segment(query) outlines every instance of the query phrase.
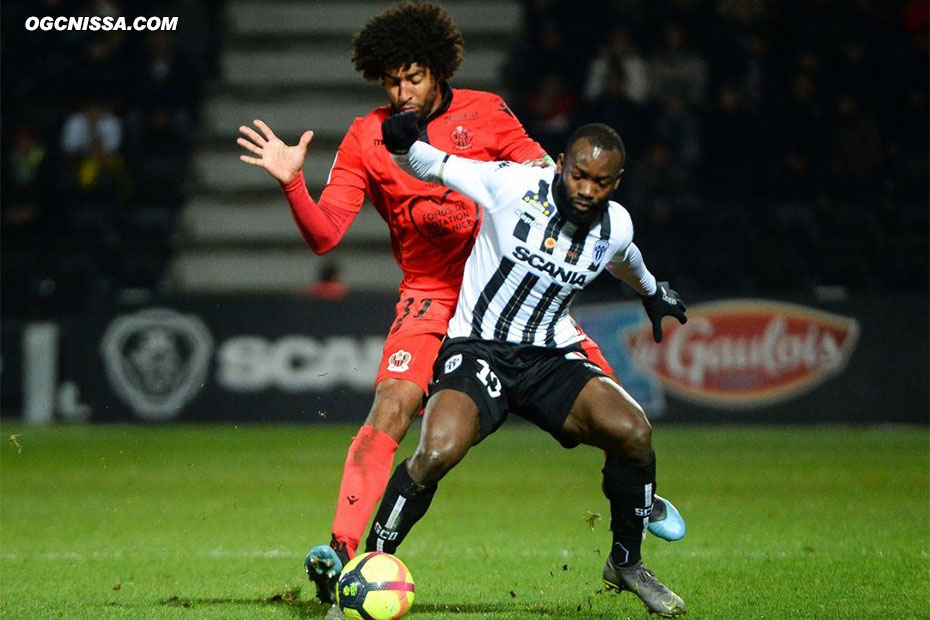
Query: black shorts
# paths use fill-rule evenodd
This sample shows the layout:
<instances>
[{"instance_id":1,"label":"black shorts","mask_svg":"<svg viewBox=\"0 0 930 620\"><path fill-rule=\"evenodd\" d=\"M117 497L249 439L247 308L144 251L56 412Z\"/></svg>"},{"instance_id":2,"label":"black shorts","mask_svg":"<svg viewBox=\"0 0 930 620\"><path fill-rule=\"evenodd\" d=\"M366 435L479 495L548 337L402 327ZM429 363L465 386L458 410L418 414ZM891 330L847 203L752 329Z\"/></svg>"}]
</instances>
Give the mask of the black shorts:
<instances>
[{"instance_id":1,"label":"black shorts","mask_svg":"<svg viewBox=\"0 0 930 620\"><path fill-rule=\"evenodd\" d=\"M468 338L445 339L435 362L429 392L431 396L442 389L453 389L467 394L479 407L481 431L478 443L499 428L511 412L531 422L548 432L564 446L570 448L578 445L578 441L563 434L562 427L579 393L592 378L605 376L602 370L587 358L580 344L562 348L550 348L490 341Z\"/></svg>"}]
</instances>

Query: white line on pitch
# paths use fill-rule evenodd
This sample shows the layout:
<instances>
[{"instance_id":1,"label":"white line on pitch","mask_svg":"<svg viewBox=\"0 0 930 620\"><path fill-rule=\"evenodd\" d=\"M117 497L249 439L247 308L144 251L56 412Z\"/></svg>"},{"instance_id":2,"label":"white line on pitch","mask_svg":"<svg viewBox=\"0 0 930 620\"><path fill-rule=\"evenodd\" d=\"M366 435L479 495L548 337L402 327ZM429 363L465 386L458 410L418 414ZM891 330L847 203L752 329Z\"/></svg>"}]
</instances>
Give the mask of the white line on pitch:
<instances>
[{"instance_id":1,"label":"white line on pitch","mask_svg":"<svg viewBox=\"0 0 930 620\"><path fill-rule=\"evenodd\" d=\"M90 552L86 553L64 552L8 553L0 554L0 560L16 560L27 559L31 560L74 561L123 559L135 555L120 551L113 552ZM188 553L178 551L164 550L159 554L163 556L182 557L213 558L217 559L234 558L268 558L297 557L303 554L280 549L263 551L239 551L216 549L216 550Z\"/></svg>"}]
</instances>

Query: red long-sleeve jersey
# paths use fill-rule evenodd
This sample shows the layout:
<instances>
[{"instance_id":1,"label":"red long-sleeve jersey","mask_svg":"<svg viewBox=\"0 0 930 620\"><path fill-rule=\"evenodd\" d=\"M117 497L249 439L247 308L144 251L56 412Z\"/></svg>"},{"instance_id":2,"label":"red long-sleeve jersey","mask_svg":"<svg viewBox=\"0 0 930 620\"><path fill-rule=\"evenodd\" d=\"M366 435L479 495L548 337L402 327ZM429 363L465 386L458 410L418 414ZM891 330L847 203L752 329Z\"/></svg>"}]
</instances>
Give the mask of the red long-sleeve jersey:
<instances>
[{"instance_id":1,"label":"red long-sleeve jersey","mask_svg":"<svg viewBox=\"0 0 930 620\"><path fill-rule=\"evenodd\" d=\"M318 254L329 251L338 243L361 208L366 194L388 225L395 258L403 273L401 288L429 292L435 297L455 298L461 285L464 264L470 252L481 222L479 206L471 200L442 186L420 181L400 170L382 144L381 123L391 112L390 106L383 106L354 121L342 142L318 203L309 196L302 174L283 187L294 217L307 244ZM486 92L446 88L440 107L430 118L426 126L426 139L440 150L482 161L503 160L520 162L543 157L547 154L527 133L500 97Z\"/></svg>"}]
</instances>

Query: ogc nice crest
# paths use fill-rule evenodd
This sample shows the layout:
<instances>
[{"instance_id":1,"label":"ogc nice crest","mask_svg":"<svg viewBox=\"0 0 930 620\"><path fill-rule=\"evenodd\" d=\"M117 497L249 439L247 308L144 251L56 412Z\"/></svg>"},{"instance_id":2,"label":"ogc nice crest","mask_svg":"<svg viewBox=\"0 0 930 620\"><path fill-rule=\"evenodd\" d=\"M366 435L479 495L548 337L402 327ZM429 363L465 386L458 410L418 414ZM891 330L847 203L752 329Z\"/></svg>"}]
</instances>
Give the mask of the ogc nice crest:
<instances>
[{"instance_id":1,"label":"ogc nice crest","mask_svg":"<svg viewBox=\"0 0 930 620\"><path fill-rule=\"evenodd\" d=\"M388 366L387 370L393 372L405 372L409 370L409 365L412 358L412 354L401 349L391 355L388 360Z\"/></svg>"},{"instance_id":2,"label":"ogc nice crest","mask_svg":"<svg viewBox=\"0 0 930 620\"><path fill-rule=\"evenodd\" d=\"M172 418L195 396L202 386L207 374L213 347L212 337L203 322L197 316L185 315L169 309L149 309L130 315L119 316L110 325L103 336L101 351L108 380L115 393L130 406L138 417L149 420L163 420Z\"/></svg>"}]
</instances>

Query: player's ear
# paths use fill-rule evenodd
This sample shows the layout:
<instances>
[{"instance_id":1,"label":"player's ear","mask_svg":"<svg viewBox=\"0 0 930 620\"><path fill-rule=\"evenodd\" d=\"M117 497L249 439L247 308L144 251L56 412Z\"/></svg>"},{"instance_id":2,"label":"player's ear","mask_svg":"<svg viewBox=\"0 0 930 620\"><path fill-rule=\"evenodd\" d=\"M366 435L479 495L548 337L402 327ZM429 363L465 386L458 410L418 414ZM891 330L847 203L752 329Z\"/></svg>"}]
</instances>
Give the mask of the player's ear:
<instances>
[{"instance_id":1,"label":"player's ear","mask_svg":"<svg viewBox=\"0 0 930 620\"><path fill-rule=\"evenodd\" d=\"M617 177L614 183L612 190L611 189L612 192L617 190L621 182L624 169L621 169L617 175Z\"/></svg>"},{"instance_id":2,"label":"player's ear","mask_svg":"<svg viewBox=\"0 0 930 620\"><path fill-rule=\"evenodd\" d=\"M563 170L564 153L560 153L557 158L556 163L556 173L561 174Z\"/></svg>"}]
</instances>

